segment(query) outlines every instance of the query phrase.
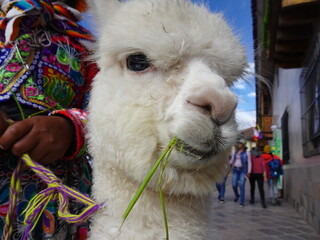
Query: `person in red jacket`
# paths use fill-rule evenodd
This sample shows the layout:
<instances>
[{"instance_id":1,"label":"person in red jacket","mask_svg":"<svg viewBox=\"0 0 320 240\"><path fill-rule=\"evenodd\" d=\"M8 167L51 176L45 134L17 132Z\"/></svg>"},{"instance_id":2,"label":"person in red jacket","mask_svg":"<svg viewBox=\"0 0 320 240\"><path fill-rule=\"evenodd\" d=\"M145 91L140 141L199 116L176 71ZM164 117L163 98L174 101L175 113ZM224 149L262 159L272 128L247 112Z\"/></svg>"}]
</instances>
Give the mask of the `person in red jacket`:
<instances>
[{"instance_id":1,"label":"person in red jacket","mask_svg":"<svg viewBox=\"0 0 320 240\"><path fill-rule=\"evenodd\" d=\"M263 154L260 156L263 157L265 161L266 169L268 182L268 186L269 194L271 201L274 206L276 205L280 205L281 203L279 199L279 193L278 184L280 177L283 173L282 167L283 163L281 159L277 156L272 154L271 150L269 145L265 145L264 147Z\"/></svg>"},{"instance_id":2,"label":"person in red jacket","mask_svg":"<svg viewBox=\"0 0 320 240\"><path fill-rule=\"evenodd\" d=\"M251 195L250 203L253 204L255 203L255 182L257 182L260 195L261 204L263 208L266 208L264 186L264 182L267 182L267 177L265 163L264 158L261 157L261 153L257 147L253 148L252 147L251 154L252 170L250 176L250 197Z\"/></svg>"}]
</instances>

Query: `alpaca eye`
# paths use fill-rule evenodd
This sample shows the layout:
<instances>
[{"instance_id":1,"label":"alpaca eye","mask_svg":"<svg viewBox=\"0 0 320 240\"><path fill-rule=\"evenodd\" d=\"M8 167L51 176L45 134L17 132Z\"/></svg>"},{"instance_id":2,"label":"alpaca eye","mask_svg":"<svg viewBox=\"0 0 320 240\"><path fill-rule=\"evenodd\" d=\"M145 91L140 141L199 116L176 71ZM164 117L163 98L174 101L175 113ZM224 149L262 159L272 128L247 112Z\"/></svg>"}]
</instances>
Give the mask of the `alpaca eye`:
<instances>
[{"instance_id":1,"label":"alpaca eye","mask_svg":"<svg viewBox=\"0 0 320 240\"><path fill-rule=\"evenodd\" d=\"M139 54L130 55L127 59L127 68L132 71L139 72L140 72L150 67L150 63L146 55L145 55L141 53L137 53Z\"/></svg>"}]
</instances>

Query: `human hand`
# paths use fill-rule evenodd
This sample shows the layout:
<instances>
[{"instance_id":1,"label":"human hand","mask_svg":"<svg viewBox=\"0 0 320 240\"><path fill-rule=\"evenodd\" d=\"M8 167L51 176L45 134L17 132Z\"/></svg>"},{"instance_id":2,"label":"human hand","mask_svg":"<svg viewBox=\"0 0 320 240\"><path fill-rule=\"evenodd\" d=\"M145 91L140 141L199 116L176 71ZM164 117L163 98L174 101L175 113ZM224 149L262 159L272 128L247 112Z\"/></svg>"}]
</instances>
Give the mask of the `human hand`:
<instances>
[{"instance_id":1,"label":"human hand","mask_svg":"<svg viewBox=\"0 0 320 240\"><path fill-rule=\"evenodd\" d=\"M0 109L0 137L3 134L9 125L9 118L5 112Z\"/></svg>"},{"instance_id":2,"label":"human hand","mask_svg":"<svg viewBox=\"0 0 320 240\"><path fill-rule=\"evenodd\" d=\"M73 141L73 124L67 119L60 116L35 116L24 120L18 121L6 128L0 138L0 147L4 150L10 150L14 155L21 156L25 153L28 153L31 158L37 162L46 164L51 163L64 156L64 155L71 145ZM4 117L0 121L2 127L2 121L4 121Z\"/></svg>"}]
</instances>

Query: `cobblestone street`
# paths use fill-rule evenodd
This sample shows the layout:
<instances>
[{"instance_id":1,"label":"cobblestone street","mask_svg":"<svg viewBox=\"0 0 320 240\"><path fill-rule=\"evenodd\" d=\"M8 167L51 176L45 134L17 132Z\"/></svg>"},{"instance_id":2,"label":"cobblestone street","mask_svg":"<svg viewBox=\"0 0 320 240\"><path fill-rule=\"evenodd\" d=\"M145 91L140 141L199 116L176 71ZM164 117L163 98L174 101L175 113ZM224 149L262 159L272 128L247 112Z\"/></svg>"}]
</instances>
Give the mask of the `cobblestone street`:
<instances>
[{"instance_id":1,"label":"cobblestone street","mask_svg":"<svg viewBox=\"0 0 320 240\"><path fill-rule=\"evenodd\" d=\"M212 226L213 226L211 237L210 239L219 240L320 240L320 236L313 227L312 227L287 203L282 200L281 206L273 206L268 200L266 210L261 207L258 189L256 189L255 198L257 203L253 204L249 204L249 194L250 188L248 180L246 183L246 200L245 207L241 208L238 203L233 202L234 196L230 182L231 177L228 177L225 199L225 204L220 204L217 198L218 192L215 193L210 211L212 212L211 217ZM267 198L267 185L265 185L265 192Z\"/></svg>"}]
</instances>

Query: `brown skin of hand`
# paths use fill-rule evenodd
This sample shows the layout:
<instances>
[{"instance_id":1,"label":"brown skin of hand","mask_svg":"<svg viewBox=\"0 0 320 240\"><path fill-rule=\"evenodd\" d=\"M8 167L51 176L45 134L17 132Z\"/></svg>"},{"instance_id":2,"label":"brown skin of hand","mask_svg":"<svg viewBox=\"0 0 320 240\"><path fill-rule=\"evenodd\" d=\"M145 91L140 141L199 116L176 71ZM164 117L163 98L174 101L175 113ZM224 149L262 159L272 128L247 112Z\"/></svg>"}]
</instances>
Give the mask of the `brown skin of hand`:
<instances>
[{"instance_id":1,"label":"brown skin of hand","mask_svg":"<svg viewBox=\"0 0 320 240\"><path fill-rule=\"evenodd\" d=\"M8 119L4 113L0 111L0 147L4 150L10 150L15 156L21 156L25 153L28 153L33 160L43 164L47 164L52 163L65 155L65 154L73 142L73 127L71 122L66 118L59 116L36 116L20 121L18 121L11 125L9 125L7 119Z\"/></svg>"},{"instance_id":2,"label":"brown skin of hand","mask_svg":"<svg viewBox=\"0 0 320 240\"><path fill-rule=\"evenodd\" d=\"M1 110L0 111L0 137L3 134L9 125L10 120L9 119L9 118L5 112Z\"/></svg>"}]
</instances>

